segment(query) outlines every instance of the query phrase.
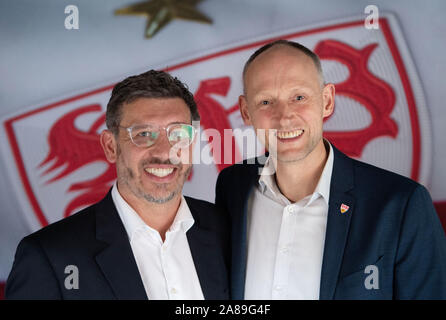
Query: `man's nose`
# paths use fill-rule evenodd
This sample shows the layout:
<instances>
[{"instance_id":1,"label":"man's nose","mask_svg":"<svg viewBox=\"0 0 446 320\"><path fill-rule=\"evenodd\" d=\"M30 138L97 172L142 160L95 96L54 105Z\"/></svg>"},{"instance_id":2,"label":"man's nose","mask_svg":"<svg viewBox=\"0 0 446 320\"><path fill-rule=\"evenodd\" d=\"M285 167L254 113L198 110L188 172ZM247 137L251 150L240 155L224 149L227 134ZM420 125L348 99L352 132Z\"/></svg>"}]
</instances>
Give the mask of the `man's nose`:
<instances>
[{"instance_id":1,"label":"man's nose","mask_svg":"<svg viewBox=\"0 0 446 320\"><path fill-rule=\"evenodd\" d=\"M285 127L289 125L294 116L293 111L287 102L277 102L275 106L275 115L281 127Z\"/></svg>"},{"instance_id":2,"label":"man's nose","mask_svg":"<svg viewBox=\"0 0 446 320\"><path fill-rule=\"evenodd\" d=\"M153 145L149 148L148 149L151 155L159 157L161 159L166 159L166 161L169 157L169 152L171 147L172 147L167 137L167 133L166 131L161 129L158 137L154 145Z\"/></svg>"}]
</instances>

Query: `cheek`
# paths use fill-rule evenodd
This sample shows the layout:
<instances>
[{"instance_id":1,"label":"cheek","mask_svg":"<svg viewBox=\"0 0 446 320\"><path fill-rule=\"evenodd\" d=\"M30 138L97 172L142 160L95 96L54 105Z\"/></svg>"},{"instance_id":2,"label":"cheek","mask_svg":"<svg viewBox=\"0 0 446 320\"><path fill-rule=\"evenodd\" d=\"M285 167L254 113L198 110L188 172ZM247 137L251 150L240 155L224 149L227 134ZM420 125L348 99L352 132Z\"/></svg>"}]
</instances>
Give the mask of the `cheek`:
<instances>
[{"instance_id":1,"label":"cheek","mask_svg":"<svg viewBox=\"0 0 446 320\"><path fill-rule=\"evenodd\" d=\"M118 174L118 175L129 178L133 179L135 175L135 169L131 166L125 158L121 156L119 156L116 163Z\"/></svg>"},{"instance_id":2,"label":"cheek","mask_svg":"<svg viewBox=\"0 0 446 320\"><path fill-rule=\"evenodd\" d=\"M189 165L184 165L183 167L184 173L184 177L186 180L189 176L191 172L192 168L192 164L187 164Z\"/></svg>"},{"instance_id":3,"label":"cheek","mask_svg":"<svg viewBox=\"0 0 446 320\"><path fill-rule=\"evenodd\" d=\"M134 174L132 170L129 168L125 168L127 176L131 179L135 178L134 177Z\"/></svg>"},{"instance_id":4,"label":"cheek","mask_svg":"<svg viewBox=\"0 0 446 320\"><path fill-rule=\"evenodd\" d=\"M303 109L302 108L299 114L302 119L311 126L320 126L323 121L323 112L322 108L316 108L313 106Z\"/></svg>"},{"instance_id":5,"label":"cheek","mask_svg":"<svg viewBox=\"0 0 446 320\"><path fill-rule=\"evenodd\" d=\"M192 162L192 156L193 150L192 146L186 147L187 148L183 148L176 146L172 146L169 150L169 160L171 164L178 165L184 165L191 164Z\"/></svg>"},{"instance_id":6,"label":"cheek","mask_svg":"<svg viewBox=\"0 0 446 320\"><path fill-rule=\"evenodd\" d=\"M266 129L274 127L272 124L274 121L274 117L273 113L269 110L259 110L255 112L254 112L251 119L252 119L252 123L255 128L262 129Z\"/></svg>"},{"instance_id":7,"label":"cheek","mask_svg":"<svg viewBox=\"0 0 446 320\"><path fill-rule=\"evenodd\" d=\"M140 152L134 152L139 150L134 150L127 148L118 148L117 151L117 162L116 164L124 168L130 169L134 172L132 173L136 173L141 161L143 154Z\"/></svg>"},{"instance_id":8,"label":"cheek","mask_svg":"<svg viewBox=\"0 0 446 320\"><path fill-rule=\"evenodd\" d=\"M190 147L182 149L180 155L181 163L186 166L192 164L192 159L193 149L191 145Z\"/></svg>"}]
</instances>

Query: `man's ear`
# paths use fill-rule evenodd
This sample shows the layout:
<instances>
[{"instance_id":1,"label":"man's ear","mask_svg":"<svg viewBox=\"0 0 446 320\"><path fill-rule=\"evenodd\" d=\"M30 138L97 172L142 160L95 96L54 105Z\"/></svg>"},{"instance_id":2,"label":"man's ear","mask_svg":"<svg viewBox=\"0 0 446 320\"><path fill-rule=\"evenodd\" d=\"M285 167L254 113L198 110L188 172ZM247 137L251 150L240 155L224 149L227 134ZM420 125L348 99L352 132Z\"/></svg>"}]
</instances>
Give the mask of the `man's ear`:
<instances>
[{"instance_id":1,"label":"man's ear","mask_svg":"<svg viewBox=\"0 0 446 320\"><path fill-rule=\"evenodd\" d=\"M245 95L240 95L239 98L239 106L242 118L246 126L247 125L252 125L251 119L249 114L247 100Z\"/></svg>"},{"instance_id":2,"label":"man's ear","mask_svg":"<svg viewBox=\"0 0 446 320\"><path fill-rule=\"evenodd\" d=\"M323 117L326 118L330 116L334 111L335 101L335 85L330 83L323 88Z\"/></svg>"},{"instance_id":3,"label":"man's ear","mask_svg":"<svg viewBox=\"0 0 446 320\"><path fill-rule=\"evenodd\" d=\"M109 162L111 163L115 163L117 159L117 143L116 139L114 135L111 131L107 130L103 130L100 136L100 142L103 149L106 157Z\"/></svg>"}]
</instances>

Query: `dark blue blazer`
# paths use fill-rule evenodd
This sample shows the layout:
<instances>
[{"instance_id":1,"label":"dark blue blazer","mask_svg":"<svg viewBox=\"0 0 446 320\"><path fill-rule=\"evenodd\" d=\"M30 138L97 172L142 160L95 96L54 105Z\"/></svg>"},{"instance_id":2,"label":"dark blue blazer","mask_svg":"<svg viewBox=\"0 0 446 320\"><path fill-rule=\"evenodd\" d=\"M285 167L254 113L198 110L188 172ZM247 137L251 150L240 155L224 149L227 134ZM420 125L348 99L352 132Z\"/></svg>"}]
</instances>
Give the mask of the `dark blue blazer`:
<instances>
[{"instance_id":1,"label":"dark blue blazer","mask_svg":"<svg viewBox=\"0 0 446 320\"><path fill-rule=\"evenodd\" d=\"M18 246L12 270L7 280L5 294L6 299L148 299L131 248L126 231L117 212L110 191L102 201L72 216L50 225L24 238ZM227 219L212 203L185 197L195 222L186 234L202 290L205 299L229 299L229 277L230 243ZM65 274L66 265L75 265L79 272L79 289L66 289L64 282L69 274Z\"/></svg>"},{"instance_id":2,"label":"dark blue blazer","mask_svg":"<svg viewBox=\"0 0 446 320\"><path fill-rule=\"evenodd\" d=\"M320 299L446 299L446 239L428 191L418 183L404 177L352 159L334 148L334 163L330 189L329 207L320 286ZM231 291L233 299L243 299L247 257L247 199L258 182L261 166L256 158L256 164L237 164L223 170L219 175L216 188L216 204L229 213L232 220L232 252ZM379 276L379 289L367 289L365 285L366 278L373 273L365 270L368 265L375 265ZM342 204L349 206L349 210L342 214L339 208Z\"/></svg>"}]
</instances>

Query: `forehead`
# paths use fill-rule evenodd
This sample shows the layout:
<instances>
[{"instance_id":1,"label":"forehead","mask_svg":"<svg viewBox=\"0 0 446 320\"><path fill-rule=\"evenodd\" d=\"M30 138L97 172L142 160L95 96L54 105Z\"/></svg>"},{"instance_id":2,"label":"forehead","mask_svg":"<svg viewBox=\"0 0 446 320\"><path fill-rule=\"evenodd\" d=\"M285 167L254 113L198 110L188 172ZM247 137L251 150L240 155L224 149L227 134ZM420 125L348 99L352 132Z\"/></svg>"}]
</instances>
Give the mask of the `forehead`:
<instances>
[{"instance_id":1,"label":"forehead","mask_svg":"<svg viewBox=\"0 0 446 320\"><path fill-rule=\"evenodd\" d=\"M187 105L183 99L179 98L139 98L124 105L122 109L121 125L128 126L136 124L155 123L161 125L166 125L175 122L184 122L189 123L191 120L191 114Z\"/></svg>"},{"instance_id":2,"label":"forehead","mask_svg":"<svg viewBox=\"0 0 446 320\"><path fill-rule=\"evenodd\" d=\"M272 86L293 86L297 85L308 86L319 85L320 81L319 77L319 73L313 60L308 56L299 50L295 48L283 45L277 45L260 54L247 68L244 81L246 91L252 90L256 91L268 88Z\"/></svg>"}]
</instances>

